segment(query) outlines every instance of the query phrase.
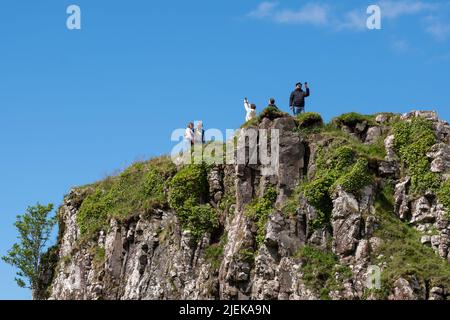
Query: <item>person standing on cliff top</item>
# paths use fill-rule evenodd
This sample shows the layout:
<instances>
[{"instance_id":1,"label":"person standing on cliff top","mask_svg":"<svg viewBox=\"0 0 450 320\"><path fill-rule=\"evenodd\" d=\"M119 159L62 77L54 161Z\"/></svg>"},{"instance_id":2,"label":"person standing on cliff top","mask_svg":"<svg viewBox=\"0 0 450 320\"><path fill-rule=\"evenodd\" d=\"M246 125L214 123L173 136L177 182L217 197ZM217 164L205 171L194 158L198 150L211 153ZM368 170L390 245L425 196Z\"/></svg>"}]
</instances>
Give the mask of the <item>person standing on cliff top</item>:
<instances>
[{"instance_id":1,"label":"person standing on cliff top","mask_svg":"<svg viewBox=\"0 0 450 320\"><path fill-rule=\"evenodd\" d=\"M194 132L194 139L195 143L202 144L206 143L205 142L205 130L203 129L203 125L202 121L198 121L197 124L197 126Z\"/></svg>"},{"instance_id":2,"label":"person standing on cliff top","mask_svg":"<svg viewBox=\"0 0 450 320\"><path fill-rule=\"evenodd\" d=\"M190 149L194 144L194 125L191 121L190 123L188 123L184 136L186 144L186 149Z\"/></svg>"},{"instance_id":3,"label":"person standing on cliff top","mask_svg":"<svg viewBox=\"0 0 450 320\"><path fill-rule=\"evenodd\" d=\"M256 105L254 104L250 104L247 98L245 98L244 101L244 105L246 112L246 118L245 120L246 122L251 120L255 118L256 118Z\"/></svg>"},{"instance_id":4,"label":"person standing on cliff top","mask_svg":"<svg viewBox=\"0 0 450 320\"><path fill-rule=\"evenodd\" d=\"M305 98L310 96L310 92L309 87L307 82L305 82L305 85L306 91L302 91L302 82L301 84L300 82L296 84L296 89L291 93L290 100L290 107L293 112L294 116L296 116L304 112L305 112Z\"/></svg>"}]
</instances>

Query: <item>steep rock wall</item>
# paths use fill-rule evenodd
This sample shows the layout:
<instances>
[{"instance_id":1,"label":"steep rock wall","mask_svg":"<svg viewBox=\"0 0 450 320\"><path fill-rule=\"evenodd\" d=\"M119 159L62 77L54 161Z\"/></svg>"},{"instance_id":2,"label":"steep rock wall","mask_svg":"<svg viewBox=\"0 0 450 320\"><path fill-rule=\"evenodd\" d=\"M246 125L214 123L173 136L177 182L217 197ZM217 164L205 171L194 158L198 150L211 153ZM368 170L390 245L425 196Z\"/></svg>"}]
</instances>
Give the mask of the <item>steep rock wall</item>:
<instances>
[{"instance_id":1,"label":"steep rock wall","mask_svg":"<svg viewBox=\"0 0 450 320\"><path fill-rule=\"evenodd\" d=\"M369 161L369 167L375 178L357 192L349 192L338 185L333 194L330 214L324 225L317 227L314 223L321 214L298 190L303 181L314 179L319 169L320 151L332 146L336 137L312 131L307 133L299 131L293 118L288 116L262 118L257 129L280 129L280 157L276 172L269 172L260 164L217 165L209 171L208 179L211 205L219 211L219 228L193 243L190 231L182 229L177 213L170 209L156 209L146 214L132 215L127 219L110 219L109 226L87 241L81 238L77 217L80 206L86 196L85 189L75 189L70 192L59 211L60 223L59 257L49 289L50 299L288 299L293 300L326 298L337 299L447 299L450 293L447 281L437 282L419 274L400 274L391 279L382 296L367 288L368 268L375 263L383 270L389 267L383 260L385 241L382 237L384 218L378 214L378 201L381 190L388 182L393 183L393 216L400 223L406 222L421 234L420 246L431 247L442 260L450 262L450 230L447 210L434 194L410 194L410 179L394 149L390 119L392 115L380 114L373 123L362 122L339 126L340 131L362 144L370 145L379 139L384 139L386 158ZM438 142L429 152L431 170L447 180L450 167L450 126L431 112L412 112L402 116L401 122L417 117L428 119L432 125ZM246 209L255 199L262 198L270 186L275 186L278 196L265 225L262 243L257 243L258 228L254 219L247 214ZM303 250L312 247L328 252L326 258L317 257ZM226 195L232 195L233 203L225 208L219 206ZM295 204L295 212L287 214L285 204L290 201ZM210 247L217 247L220 253L211 257ZM332 271L319 269L329 264ZM319 290L321 285L328 286L326 292ZM308 270L308 262L313 268Z\"/></svg>"}]
</instances>

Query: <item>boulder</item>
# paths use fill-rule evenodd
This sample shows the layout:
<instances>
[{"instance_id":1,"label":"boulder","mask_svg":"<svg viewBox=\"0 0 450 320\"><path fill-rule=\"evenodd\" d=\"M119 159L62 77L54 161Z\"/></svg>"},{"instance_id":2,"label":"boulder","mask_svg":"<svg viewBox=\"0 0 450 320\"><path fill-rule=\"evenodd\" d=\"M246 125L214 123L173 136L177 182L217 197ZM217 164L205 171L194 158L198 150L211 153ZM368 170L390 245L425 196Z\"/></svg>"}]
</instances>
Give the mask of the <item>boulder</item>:
<instances>
[{"instance_id":1,"label":"boulder","mask_svg":"<svg viewBox=\"0 0 450 320\"><path fill-rule=\"evenodd\" d=\"M408 176L404 178L400 180L400 181L395 187L394 197L395 201L395 211L400 218L402 219L406 219L410 213L408 190L410 183L411 180L409 176Z\"/></svg>"},{"instance_id":2,"label":"boulder","mask_svg":"<svg viewBox=\"0 0 450 320\"><path fill-rule=\"evenodd\" d=\"M385 140L386 158L385 160L389 162L391 162L397 160L397 156L394 149L394 144L395 136L393 135L389 135Z\"/></svg>"},{"instance_id":3,"label":"boulder","mask_svg":"<svg viewBox=\"0 0 450 320\"><path fill-rule=\"evenodd\" d=\"M382 129L378 126L373 126L368 129L366 136L365 143L370 144L376 142L382 135Z\"/></svg>"},{"instance_id":4,"label":"boulder","mask_svg":"<svg viewBox=\"0 0 450 320\"><path fill-rule=\"evenodd\" d=\"M431 121L436 122L439 120L437 113L434 111L412 111L407 113L406 113L401 116L401 120L407 120L411 119L415 117L420 117Z\"/></svg>"},{"instance_id":5,"label":"boulder","mask_svg":"<svg viewBox=\"0 0 450 320\"><path fill-rule=\"evenodd\" d=\"M381 113L377 115L375 119L376 122L382 124L388 122L390 118L390 114L385 113Z\"/></svg>"},{"instance_id":6,"label":"boulder","mask_svg":"<svg viewBox=\"0 0 450 320\"><path fill-rule=\"evenodd\" d=\"M450 170L450 146L444 143L438 143L431 148L427 155L432 161L431 166L431 171L437 173L443 173Z\"/></svg>"},{"instance_id":7,"label":"boulder","mask_svg":"<svg viewBox=\"0 0 450 320\"><path fill-rule=\"evenodd\" d=\"M399 278L394 284L394 288L393 293L390 297L390 299L395 300L418 300L418 296L415 294L413 286L407 280L403 278Z\"/></svg>"},{"instance_id":8,"label":"boulder","mask_svg":"<svg viewBox=\"0 0 450 320\"><path fill-rule=\"evenodd\" d=\"M359 204L354 195L350 194L339 188L336 198L333 200L332 223L334 233L333 234L333 248L335 253L341 256L351 255L355 251L359 241L361 222L361 214L359 210Z\"/></svg>"}]
</instances>

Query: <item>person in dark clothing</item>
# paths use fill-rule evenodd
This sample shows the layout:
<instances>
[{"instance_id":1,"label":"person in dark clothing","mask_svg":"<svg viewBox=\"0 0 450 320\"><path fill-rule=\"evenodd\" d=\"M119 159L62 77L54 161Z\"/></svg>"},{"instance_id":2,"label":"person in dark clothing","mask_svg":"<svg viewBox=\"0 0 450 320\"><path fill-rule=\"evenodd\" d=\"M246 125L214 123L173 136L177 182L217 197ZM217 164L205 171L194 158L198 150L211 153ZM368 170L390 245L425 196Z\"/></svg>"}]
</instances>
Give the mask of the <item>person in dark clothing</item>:
<instances>
[{"instance_id":1,"label":"person in dark clothing","mask_svg":"<svg viewBox=\"0 0 450 320\"><path fill-rule=\"evenodd\" d=\"M278 108L275 104L275 100L274 98L270 98L269 101L269 103L268 107L272 107L278 109Z\"/></svg>"},{"instance_id":2,"label":"person in dark clothing","mask_svg":"<svg viewBox=\"0 0 450 320\"><path fill-rule=\"evenodd\" d=\"M291 93L290 100L290 107L293 112L295 116L304 112L305 110L305 98L310 96L310 92L309 87L307 82L305 82L305 85L306 91L302 91L302 83L297 83L296 85L296 89Z\"/></svg>"}]
</instances>

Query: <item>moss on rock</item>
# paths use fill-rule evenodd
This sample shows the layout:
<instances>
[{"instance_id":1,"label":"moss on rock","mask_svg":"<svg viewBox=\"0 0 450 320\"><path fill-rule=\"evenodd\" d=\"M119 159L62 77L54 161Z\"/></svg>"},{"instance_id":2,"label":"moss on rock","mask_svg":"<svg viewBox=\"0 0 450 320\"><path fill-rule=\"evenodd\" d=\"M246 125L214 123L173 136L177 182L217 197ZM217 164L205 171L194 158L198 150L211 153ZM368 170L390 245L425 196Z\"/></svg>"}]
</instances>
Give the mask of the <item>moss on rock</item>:
<instances>
[{"instance_id":1,"label":"moss on rock","mask_svg":"<svg viewBox=\"0 0 450 320\"><path fill-rule=\"evenodd\" d=\"M206 204L209 190L207 176L207 169L205 165L189 165L182 168L173 178L169 184L169 204L171 208L175 210L181 222L183 229L191 231L194 242L198 240L207 232L212 232L218 225L218 220L216 211L208 204Z\"/></svg>"},{"instance_id":2,"label":"moss on rock","mask_svg":"<svg viewBox=\"0 0 450 320\"><path fill-rule=\"evenodd\" d=\"M445 208L447 212L447 216L449 216L450 218L450 180L447 180L447 181L443 183L440 189L437 194L439 200Z\"/></svg>"},{"instance_id":3,"label":"moss on rock","mask_svg":"<svg viewBox=\"0 0 450 320\"><path fill-rule=\"evenodd\" d=\"M255 199L247 206L245 212L247 215L255 220L257 227L257 231L256 240L258 247L264 242L265 232L266 225L268 220L269 214L273 212L275 203L277 198L277 192L275 187L271 186L267 188L267 189L263 197Z\"/></svg>"},{"instance_id":4,"label":"moss on rock","mask_svg":"<svg viewBox=\"0 0 450 320\"><path fill-rule=\"evenodd\" d=\"M333 206L332 201L332 197L338 186L340 186L346 191L350 193L356 194L364 187L372 182L372 175L369 170L368 161L364 156L358 154L352 147L345 145L338 147L332 144L326 148L321 148L318 152L318 157L316 163L317 168L314 179L304 184L302 187L306 200L317 210L317 219L311 223L314 228L321 228L328 224L330 219Z\"/></svg>"},{"instance_id":5,"label":"moss on rock","mask_svg":"<svg viewBox=\"0 0 450 320\"><path fill-rule=\"evenodd\" d=\"M373 181L373 177L369 171L367 159L361 158L357 162L352 168L351 170L343 175L335 182L334 186L340 186L346 191L355 194L364 187L368 185Z\"/></svg>"},{"instance_id":6,"label":"moss on rock","mask_svg":"<svg viewBox=\"0 0 450 320\"><path fill-rule=\"evenodd\" d=\"M365 122L370 125L375 125L375 116L371 115L363 115L358 113L352 112L348 113L346 113L332 119L332 124L339 127L345 126L352 127L356 126L358 123L362 123Z\"/></svg>"},{"instance_id":7,"label":"moss on rock","mask_svg":"<svg viewBox=\"0 0 450 320\"><path fill-rule=\"evenodd\" d=\"M295 120L297 124L297 125L300 129L304 129L321 126L323 125L323 120L320 114L319 113L311 112L306 112L296 116Z\"/></svg>"},{"instance_id":8,"label":"moss on rock","mask_svg":"<svg viewBox=\"0 0 450 320\"><path fill-rule=\"evenodd\" d=\"M429 150L437 141L431 121L419 117L415 117L410 122L406 121L397 122L393 127L394 139L394 147L402 162L406 166L411 177L411 192L419 194L423 194L427 192L436 192L440 186L440 179L438 175L430 171L430 161L426 155Z\"/></svg>"}]
</instances>

